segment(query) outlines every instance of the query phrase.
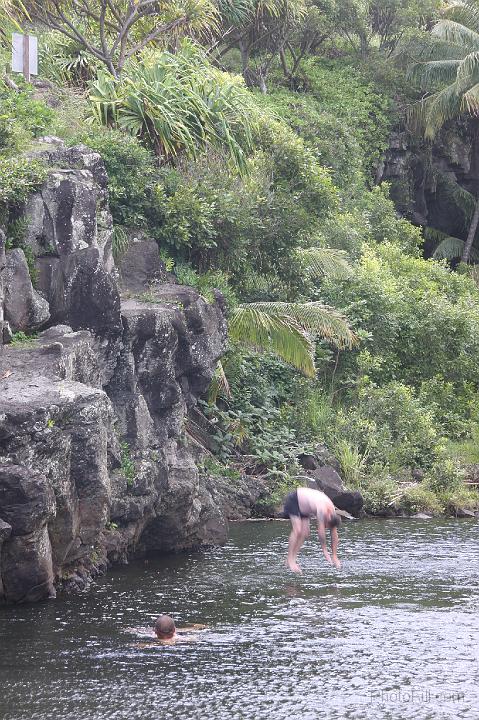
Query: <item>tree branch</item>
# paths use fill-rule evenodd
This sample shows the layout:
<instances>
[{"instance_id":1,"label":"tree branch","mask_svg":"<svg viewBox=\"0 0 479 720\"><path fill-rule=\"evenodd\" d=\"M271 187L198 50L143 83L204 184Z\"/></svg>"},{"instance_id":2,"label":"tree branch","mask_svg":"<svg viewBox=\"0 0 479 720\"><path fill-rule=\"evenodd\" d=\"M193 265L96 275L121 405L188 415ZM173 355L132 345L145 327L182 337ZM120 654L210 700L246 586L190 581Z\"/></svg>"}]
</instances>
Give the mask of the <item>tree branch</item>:
<instances>
[{"instance_id":1,"label":"tree branch","mask_svg":"<svg viewBox=\"0 0 479 720\"><path fill-rule=\"evenodd\" d=\"M171 31L186 23L187 19L186 15L182 17L158 27L148 35L141 41L132 47L125 55L125 59L127 59L141 51L151 42L161 35Z\"/></svg>"}]
</instances>

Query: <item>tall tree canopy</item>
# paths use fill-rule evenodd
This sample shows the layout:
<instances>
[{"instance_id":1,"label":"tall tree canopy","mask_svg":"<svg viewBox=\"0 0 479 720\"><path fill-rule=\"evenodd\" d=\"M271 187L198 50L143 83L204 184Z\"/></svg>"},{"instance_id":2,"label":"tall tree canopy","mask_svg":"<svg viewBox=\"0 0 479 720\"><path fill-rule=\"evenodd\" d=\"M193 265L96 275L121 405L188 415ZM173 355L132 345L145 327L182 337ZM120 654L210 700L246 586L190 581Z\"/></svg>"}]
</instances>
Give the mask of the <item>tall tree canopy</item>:
<instances>
[{"instance_id":1,"label":"tall tree canopy","mask_svg":"<svg viewBox=\"0 0 479 720\"><path fill-rule=\"evenodd\" d=\"M140 52L151 43L170 44L179 34L213 32L218 20L217 8L213 0L23 0L11 0L10 7L15 6L17 18L37 22L59 32L78 43L106 66L113 76L119 77L128 59Z\"/></svg>"}]
</instances>

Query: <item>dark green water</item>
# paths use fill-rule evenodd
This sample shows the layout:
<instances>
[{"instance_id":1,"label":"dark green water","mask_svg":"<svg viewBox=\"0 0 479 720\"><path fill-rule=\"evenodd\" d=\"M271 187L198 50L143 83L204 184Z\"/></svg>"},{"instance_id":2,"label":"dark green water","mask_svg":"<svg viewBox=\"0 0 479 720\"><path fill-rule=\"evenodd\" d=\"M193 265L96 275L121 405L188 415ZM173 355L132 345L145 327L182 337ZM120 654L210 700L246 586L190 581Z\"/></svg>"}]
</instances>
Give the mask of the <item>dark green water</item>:
<instances>
[{"instance_id":1,"label":"dark green water","mask_svg":"<svg viewBox=\"0 0 479 720\"><path fill-rule=\"evenodd\" d=\"M479 522L404 520L353 523L342 527L340 554L345 563L341 573L325 567L315 542L309 542L301 554L304 576L293 578L282 565L289 527L285 522L244 523L233 527L228 545L205 553L170 557L129 565L99 580L87 595L59 599L47 604L0 609L0 718L7 720L157 720L290 719L335 718L385 720L479 718ZM149 624L159 612L170 612L179 624L198 621L209 626L197 643L141 648L124 628Z\"/></svg>"}]
</instances>

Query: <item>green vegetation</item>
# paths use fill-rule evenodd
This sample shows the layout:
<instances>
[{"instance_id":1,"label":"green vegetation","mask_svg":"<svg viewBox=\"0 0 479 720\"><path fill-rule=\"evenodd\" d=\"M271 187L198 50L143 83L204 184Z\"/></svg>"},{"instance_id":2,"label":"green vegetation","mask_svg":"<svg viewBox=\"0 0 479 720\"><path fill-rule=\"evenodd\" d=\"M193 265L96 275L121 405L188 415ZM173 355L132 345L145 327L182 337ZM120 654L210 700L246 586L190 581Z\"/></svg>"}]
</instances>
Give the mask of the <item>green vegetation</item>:
<instances>
[{"instance_id":1,"label":"green vegetation","mask_svg":"<svg viewBox=\"0 0 479 720\"><path fill-rule=\"evenodd\" d=\"M44 176L42 165L18 157L43 132L56 131L70 143L83 142L102 154L109 176L110 204L115 224L114 251L118 258L126 249L130 231L142 230L157 241L168 268L181 283L192 285L211 303L218 289L224 294L229 317L230 347L202 409L215 427L216 457L205 461L204 471L233 480L243 470L268 477L273 503L303 475L297 457L325 442L338 459L348 485L362 490L368 512L453 512L477 505L477 497L464 483L464 467L477 461L479 352L479 292L472 268L451 266L446 258L473 259L479 192L437 174L436 181L463 210L466 239L426 235L426 242L434 244L437 259L426 259L423 232L398 213L387 184L378 184L382 158L392 131L404 131L409 106L409 128L430 136L443 126L442 136L475 142L479 4L470 0L446 8L439 26L439 2L408 0L176 0L172 3L136 3L107 3L102 0L62 3L63 17L57 16L58 2L25 2L23 10L11 0L8 19L23 22L25 8L42 27L42 73L66 88L60 108L52 111L28 89L0 88L0 204L10 225L23 201ZM406 176L393 190L397 206L411 216L414 193ZM135 468L127 442L121 447L122 469L129 485L134 482ZM433 151L416 138L426 172ZM120 25L128 16L132 21L122 39ZM10 243L21 243L20 233L12 227Z\"/></svg>"},{"instance_id":2,"label":"green vegetation","mask_svg":"<svg viewBox=\"0 0 479 720\"><path fill-rule=\"evenodd\" d=\"M133 460L131 456L131 450L129 445L127 441L120 442L121 456L121 470L123 474L126 479L128 486L132 486L136 478L136 468Z\"/></svg>"},{"instance_id":3,"label":"green vegetation","mask_svg":"<svg viewBox=\"0 0 479 720\"><path fill-rule=\"evenodd\" d=\"M22 331L17 331L19 332L14 333L10 344L13 346L27 346L36 342L37 337L36 333L28 335Z\"/></svg>"}]
</instances>

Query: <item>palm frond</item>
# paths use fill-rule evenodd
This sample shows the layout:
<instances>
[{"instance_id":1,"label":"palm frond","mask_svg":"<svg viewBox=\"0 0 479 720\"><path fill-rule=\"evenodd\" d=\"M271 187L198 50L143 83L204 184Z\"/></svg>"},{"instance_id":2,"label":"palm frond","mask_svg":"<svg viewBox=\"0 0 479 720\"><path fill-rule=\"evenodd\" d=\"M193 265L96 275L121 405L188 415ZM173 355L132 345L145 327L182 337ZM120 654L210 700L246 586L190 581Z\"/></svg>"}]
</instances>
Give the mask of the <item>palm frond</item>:
<instances>
[{"instance_id":1,"label":"palm frond","mask_svg":"<svg viewBox=\"0 0 479 720\"><path fill-rule=\"evenodd\" d=\"M466 51L462 45L443 40L430 34L427 36L419 38L414 37L407 40L401 45L396 53L396 57L408 59L409 62L424 62L447 59L463 60Z\"/></svg>"},{"instance_id":2,"label":"palm frond","mask_svg":"<svg viewBox=\"0 0 479 720\"><path fill-rule=\"evenodd\" d=\"M438 22L433 28L431 32L432 35L444 41L455 44L462 47L467 53L479 50L479 34L472 29L458 22L446 19Z\"/></svg>"},{"instance_id":3,"label":"palm frond","mask_svg":"<svg viewBox=\"0 0 479 720\"><path fill-rule=\"evenodd\" d=\"M323 337L340 348L351 347L356 344L357 339L345 316L338 311L317 301L303 303L269 302L248 303L249 308L272 317L283 317L291 319L301 327L308 334Z\"/></svg>"},{"instance_id":4,"label":"palm frond","mask_svg":"<svg viewBox=\"0 0 479 720\"><path fill-rule=\"evenodd\" d=\"M479 33L479 7L476 0L467 0L464 2L455 2L449 6L447 6L443 9L442 13L445 18L467 27L475 32Z\"/></svg>"},{"instance_id":5,"label":"palm frond","mask_svg":"<svg viewBox=\"0 0 479 720\"><path fill-rule=\"evenodd\" d=\"M457 83L459 91L466 91L479 81L479 51L475 51L468 54L459 65L457 72Z\"/></svg>"},{"instance_id":6,"label":"palm frond","mask_svg":"<svg viewBox=\"0 0 479 720\"><path fill-rule=\"evenodd\" d=\"M461 258L463 251L465 242L459 238L448 235L432 227L427 227L424 231L424 235L425 239L438 243L433 253L432 257L437 260L443 259L452 260ZM475 250L471 250L470 257L476 263L479 259L479 253Z\"/></svg>"},{"instance_id":7,"label":"palm frond","mask_svg":"<svg viewBox=\"0 0 479 720\"><path fill-rule=\"evenodd\" d=\"M313 278L328 277L340 279L344 279L350 277L352 273L352 269L348 261L348 256L346 252L332 248L316 247L311 247L298 250L298 257L305 267L305 271Z\"/></svg>"},{"instance_id":8,"label":"palm frond","mask_svg":"<svg viewBox=\"0 0 479 720\"><path fill-rule=\"evenodd\" d=\"M448 174L440 171L438 180L448 196L452 199L464 215L465 227L468 226L472 218L476 204L476 199L473 194L468 191L464 188Z\"/></svg>"},{"instance_id":9,"label":"palm frond","mask_svg":"<svg viewBox=\"0 0 479 720\"><path fill-rule=\"evenodd\" d=\"M315 376L314 353L314 344L302 327L292 318L285 315L277 315L260 309L252 304L246 304L238 307L232 311L229 321L229 332L232 339L246 344L255 349L272 352L310 378ZM261 305L269 305L265 303Z\"/></svg>"},{"instance_id":10,"label":"palm frond","mask_svg":"<svg viewBox=\"0 0 479 720\"><path fill-rule=\"evenodd\" d=\"M452 83L456 80L457 74L461 61L457 59L448 59L446 60L435 60L424 62L420 62L413 64L409 70L408 75L412 82L420 85L420 87L426 90L436 88L439 83Z\"/></svg>"},{"instance_id":11,"label":"palm frond","mask_svg":"<svg viewBox=\"0 0 479 720\"><path fill-rule=\"evenodd\" d=\"M455 82L443 89L416 103L408 109L408 121L413 129L421 131L427 139L433 139L444 123L460 114L462 106L462 98Z\"/></svg>"},{"instance_id":12,"label":"palm frond","mask_svg":"<svg viewBox=\"0 0 479 720\"><path fill-rule=\"evenodd\" d=\"M477 83L464 93L461 102L461 110L470 114L471 115L475 116L479 115L479 83Z\"/></svg>"}]
</instances>

